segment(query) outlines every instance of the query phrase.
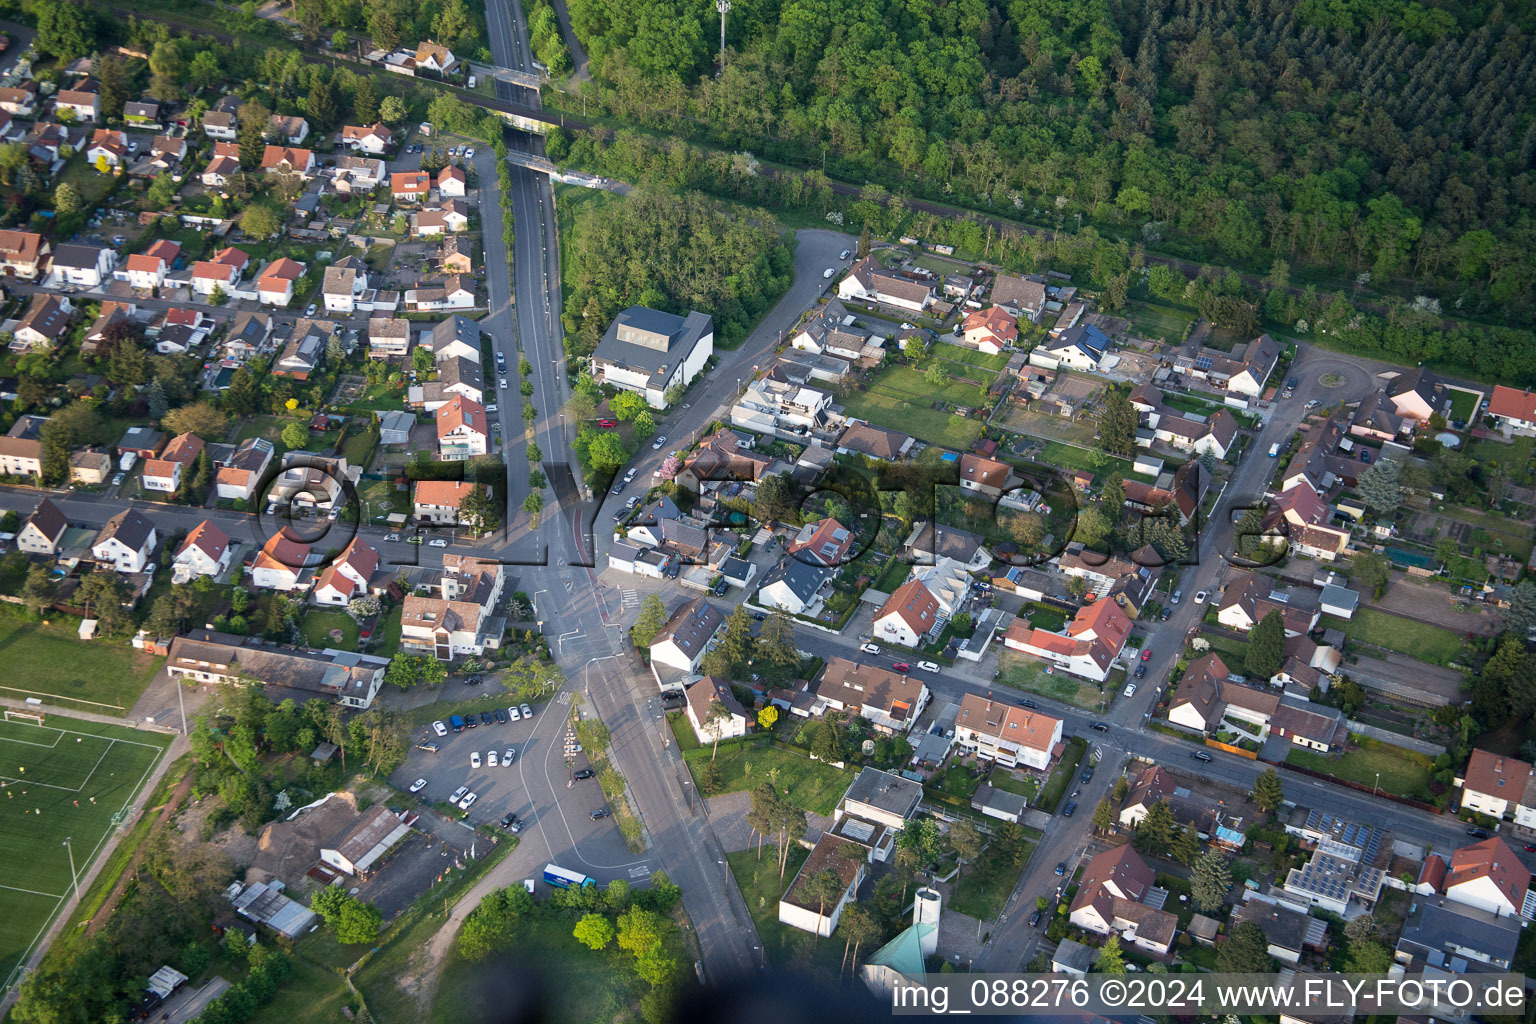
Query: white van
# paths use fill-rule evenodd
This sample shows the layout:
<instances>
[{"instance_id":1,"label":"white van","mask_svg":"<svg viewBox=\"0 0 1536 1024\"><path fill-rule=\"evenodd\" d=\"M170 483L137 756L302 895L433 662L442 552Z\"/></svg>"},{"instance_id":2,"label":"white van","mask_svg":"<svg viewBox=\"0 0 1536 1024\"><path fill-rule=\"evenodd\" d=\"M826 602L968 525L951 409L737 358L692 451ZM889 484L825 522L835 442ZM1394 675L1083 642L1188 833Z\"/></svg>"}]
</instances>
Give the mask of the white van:
<instances>
[{"instance_id":1,"label":"white van","mask_svg":"<svg viewBox=\"0 0 1536 1024\"><path fill-rule=\"evenodd\" d=\"M475 75L469 75L467 79L467 87L472 90L476 88L477 78Z\"/></svg>"},{"instance_id":2,"label":"white van","mask_svg":"<svg viewBox=\"0 0 1536 1024\"><path fill-rule=\"evenodd\" d=\"M1273 458L1278 456L1281 450L1281 444L1278 442L1274 442L1270 447L1268 451L1268 455Z\"/></svg>"}]
</instances>

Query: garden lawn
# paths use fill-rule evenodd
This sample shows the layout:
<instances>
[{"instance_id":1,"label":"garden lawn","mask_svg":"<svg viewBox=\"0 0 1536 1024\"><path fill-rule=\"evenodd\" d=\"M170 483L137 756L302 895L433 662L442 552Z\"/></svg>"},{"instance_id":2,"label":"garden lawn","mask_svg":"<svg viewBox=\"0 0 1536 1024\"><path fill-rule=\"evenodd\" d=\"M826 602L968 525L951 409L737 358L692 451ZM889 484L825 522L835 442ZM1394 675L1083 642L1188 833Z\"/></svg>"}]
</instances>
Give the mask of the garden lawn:
<instances>
[{"instance_id":1,"label":"garden lawn","mask_svg":"<svg viewBox=\"0 0 1536 1024\"><path fill-rule=\"evenodd\" d=\"M1450 420L1465 423L1470 420L1475 409L1476 395L1472 392L1456 389L1450 389L1451 401Z\"/></svg>"},{"instance_id":2,"label":"garden lawn","mask_svg":"<svg viewBox=\"0 0 1536 1024\"><path fill-rule=\"evenodd\" d=\"M78 638L76 620L70 617L55 617L50 625L7 616L0 618L0 656L11 684L0 684L0 695L18 700L34 697L53 704L56 697L60 706L118 715L133 705L165 659L138 652L122 644L101 640L83 644Z\"/></svg>"},{"instance_id":3,"label":"garden lawn","mask_svg":"<svg viewBox=\"0 0 1536 1024\"><path fill-rule=\"evenodd\" d=\"M372 653L380 657L390 658L398 651L401 635L401 626L402 606L396 605L382 614L377 625L375 634L376 646Z\"/></svg>"},{"instance_id":4,"label":"garden lawn","mask_svg":"<svg viewBox=\"0 0 1536 1024\"><path fill-rule=\"evenodd\" d=\"M828 981L837 976L844 956L844 943L839 938L819 939L810 933L781 924L778 919L778 900L793 880L809 852L797 844L792 846L781 883L775 853L771 843L765 843L760 861L756 849L726 854L727 861L761 939L769 968L803 970L818 975Z\"/></svg>"},{"instance_id":5,"label":"garden lawn","mask_svg":"<svg viewBox=\"0 0 1536 1024\"><path fill-rule=\"evenodd\" d=\"M999 681L1011 687L1090 710L1097 710L1102 697L1097 687L1061 673L1046 674L1044 662L1016 652L1004 650L999 653Z\"/></svg>"},{"instance_id":6,"label":"garden lawn","mask_svg":"<svg viewBox=\"0 0 1536 1024\"><path fill-rule=\"evenodd\" d=\"M932 354L941 359L961 363L994 371L1000 370L1007 364L1009 356L1003 353L989 354L962 346L940 341L933 349Z\"/></svg>"},{"instance_id":7,"label":"garden lawn","mask_svg":"<svg viewBox=\"0 0 1536 1024\"><path fill-rule=\"evenodd\" d=\"M1087 471L1096 474L1119 473L1123 479L1137 479L1152 483L1151 479L1135 473L1133 465L1129 460L1046 439L1040 457L1045 462L1064 469Z\"/></svg>"},{"instance_id":8,"label":"garden lawn","mask_svg":"<svg viewBox=\"0 0 1536 1024\"><path fill-rule=\"evenodd\" d=\"M996 789L1025 797L1026 801L1032 804L1039 790L1031 779L1018 779L1006 768L999 767L994 769L987 781L992 786Z\"/></svg>"},{"instance_id":9,"label":"garden lawn","mask_svg":"<svg viewBox=\"0 0 1536 1024\"><path fill-rule=\"evenodd\" d=\"M1337 628L1353 639L1407 655L1432 664L1447 665L1460 655L1462 644L1461 638L1452 631L1368 608L1360 608L1349 621L1325 615L1320 624L1325 628Z\"/></svg>"},{"instance_id":10,"label":"garden lawn","mask_svg":"<svg viewBox=\"0 0 1536 1024\"><path fill-rule=\"evenodd\" d=\"M768 780L770 770L777 769L777 785L796 806L817 814L831 815L852 779L854 773L827 765L795 752L755 740L748 743L721 747L716 758L722 777L722 793L748 791ZM684 754L697 782L698 774L710 759L711 748L706 745Z\"/></svg>"},{"instance_id":11,"label":"garden lawn","mask_svg":"<svg viewBox=\"0 0 1536 1024\"><path fill-rule=\"evenodd\" d=\"M309 610L303 617L301 632L307 645L314 648L333 648L352 651L358 650L359 626L345 611L329 611ZM338 641L330 636L330 630L341 630L341 637Z\"/></svg>"},{"instance_id":12,"label":"garden lawn","mask_svg":"<svg viewBox=\"0 0 1536 1024\"><path fill-rule=\"evenodd\" d=\"M1022 854L1017 867L1013 864L1012 851L998 849L1000 841L995 840L983 851L978 863L963 865L959 876L955 881L949 908L982 921L993 921L1002 913L1036 844L1027 840L1022 842Z\"/></svg>"},{"instance_id":13,"label":"garden lawn","mask_svg":"<svg viewBox=\"0 0 1536 1024\"><path fill-rule=\"evenodd\" d=\"M1294 748L1286 754L1289 763L1367 786L1377 786L1377 771L1381 772L1379 784L1383 791L1426 800L1432 798L1428 788L1434 771L1434 761L1425 755L1363 736L1353 749L1340 756L1330 756Z\"/></svg>"},{"instance_id":14,"label":"garden lawn","mask_svg":"<svg viewBox=\"0 0 1536 1024\"><path fill-rule=\"evenodd\" d=\"M1196 313L1149 301L1133 301L1130 306L1128 317L1135 331L1145 336L1176 343L1180 341L1196 318Z\"/></svg>"}]
</instances>

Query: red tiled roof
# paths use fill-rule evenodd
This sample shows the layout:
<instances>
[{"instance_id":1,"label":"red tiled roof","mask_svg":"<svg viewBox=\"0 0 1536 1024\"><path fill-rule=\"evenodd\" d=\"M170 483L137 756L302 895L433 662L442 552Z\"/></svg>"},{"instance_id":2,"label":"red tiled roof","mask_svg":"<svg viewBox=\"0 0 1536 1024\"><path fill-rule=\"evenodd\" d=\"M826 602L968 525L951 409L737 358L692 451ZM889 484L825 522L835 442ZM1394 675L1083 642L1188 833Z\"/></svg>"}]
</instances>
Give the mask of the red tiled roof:
<instances>
[{"instance_id":1,"label":"red tiled roof","mask_svg":"<svg viewBox=\"0 0 1536 1024\"><path fill-rule=\"evenodd\" d=\"M971 729L975 732L1034 749L1049 752L1059 720L1042 713L999 702L968 692L962 700L956 720L957 726Z\"/></svg>"},{"instance_id":2,"label":"red tiled roof","mask_svg":"<svg viewBox=\"0 0 1536 1024\"><path fill-rule=\"evenodd\" d=\"M1450 860L1445 882L1445 890L1484 878L1492 880L1499 893L1510 901L1517 912L1522 908L1526 892L1530 885L1531 875L1504 840L1496 836L1455 851Z\"/></svg>"},{"instance_id":3,"label":"red tiled roof","mask_svg":"<svg viewBox=\"0 0 1536 1024\"><path fill-rule=\"evenodd\" d=\"M209 520L204 520L190 533L177 553L178 557L184 552L193 547L200 549L212 560L218 561L229 547L230 539L227 534Z\"/></svg>"},{"instance_id":4,"label":"red tiled roof","mask_svg":"<svg viewBox=\"0 0 1536 1024\"><path fill-rule=\"evenodd\" d=\"M1515 803L1520 802L1532 772L1532 766L1526 762L1480 749L1473 750L1464 774L1464 789L1497 798L1503 798Z\"/></svg>"},{"instance_id":5,"label":"red tiled roof","mask_svg":"<svg viewBox=\"0 0 1536 1024\"><path fill-rule=\"evenodd\" d=\"M939 607L939 603L920 580L910 580L895 591L875 616L877 621L895 613L919 636L926 634L933 626Z\"/></svg>"},{"instance_id":6,"label":"red tiled roof","mask_svg":"<svg viewBox=\"0 0 1536 1024\"><path fill-rule=\"evenodd\" d=\"M1488 412L1492 415L1532 422L1536 422L1536 392L1528 392L1497 384L1493 390L1489 401Z\"/></svg>"}]
</instances>

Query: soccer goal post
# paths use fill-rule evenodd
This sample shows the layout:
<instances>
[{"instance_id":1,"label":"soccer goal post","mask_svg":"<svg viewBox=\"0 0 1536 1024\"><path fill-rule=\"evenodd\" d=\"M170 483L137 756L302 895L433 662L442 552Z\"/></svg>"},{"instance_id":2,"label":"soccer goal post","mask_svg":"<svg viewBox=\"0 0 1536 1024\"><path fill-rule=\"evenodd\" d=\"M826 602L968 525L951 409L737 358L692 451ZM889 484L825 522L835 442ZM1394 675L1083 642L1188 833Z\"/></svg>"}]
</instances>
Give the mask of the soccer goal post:
<instances>
[{"instance_id":1,"label":"soccer goal post","mask_svg":"<svg viewBox=\"0 0 1536 1024\"><path fill-rule=\"evenodd\" d=\"M43 726L45 722L45 713L40 710L18 709L6 707L4 711L4 721L18 720L31 722L39 726Z\"/></svg>"}]
</instances>

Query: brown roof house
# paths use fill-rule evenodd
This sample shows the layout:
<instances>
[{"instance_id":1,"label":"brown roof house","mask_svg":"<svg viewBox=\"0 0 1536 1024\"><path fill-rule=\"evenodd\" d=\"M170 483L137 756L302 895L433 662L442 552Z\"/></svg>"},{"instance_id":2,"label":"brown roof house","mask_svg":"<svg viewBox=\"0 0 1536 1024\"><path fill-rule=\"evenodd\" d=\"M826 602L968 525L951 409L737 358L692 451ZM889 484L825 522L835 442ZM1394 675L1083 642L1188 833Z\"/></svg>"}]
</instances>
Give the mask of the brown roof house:
<instances>
[{"instance_id":1,"label":"brown roof house","mask_svg":"<svg viewBox=\"0 0 1536 1024\"><path fill-rule=\"evenodd\" d=\"M1158 954L1168 954L1177 930L1177 916L1144 901L1154 891L1155 873L1130 845L1125 845L1101 853L1090 861L1071 906L1069 921L1075 926L1101 935L1118 934L1122 942Z\"/></svg>"},{"instance_id":2,"label":"brown roof house","mask_svg":"<svg viewBox=\"0 0 1536 1024\"><path fill-rule=\"evenodd\" d=\"M821 675L810 689L823 707L838 711L848 711L869 721L878 732L903 736L910 732L929 702L930 694L924 681L874 665L857 663L835 656L828 660Z\"/></svg>"},{"instance_id":3,"label":"brown roof house","mask_svg":"<svg viewBox=\"0 0 1536 1024\"><path fill-rule=\"evenodd\" d=\"M706 676L686 687L686 714L700 742L706 744L745 735L748 725L748 712L733 695L729 685L711 676ZM711 711L717 703L724 711Z\"/></svg>"}]
</instances>

